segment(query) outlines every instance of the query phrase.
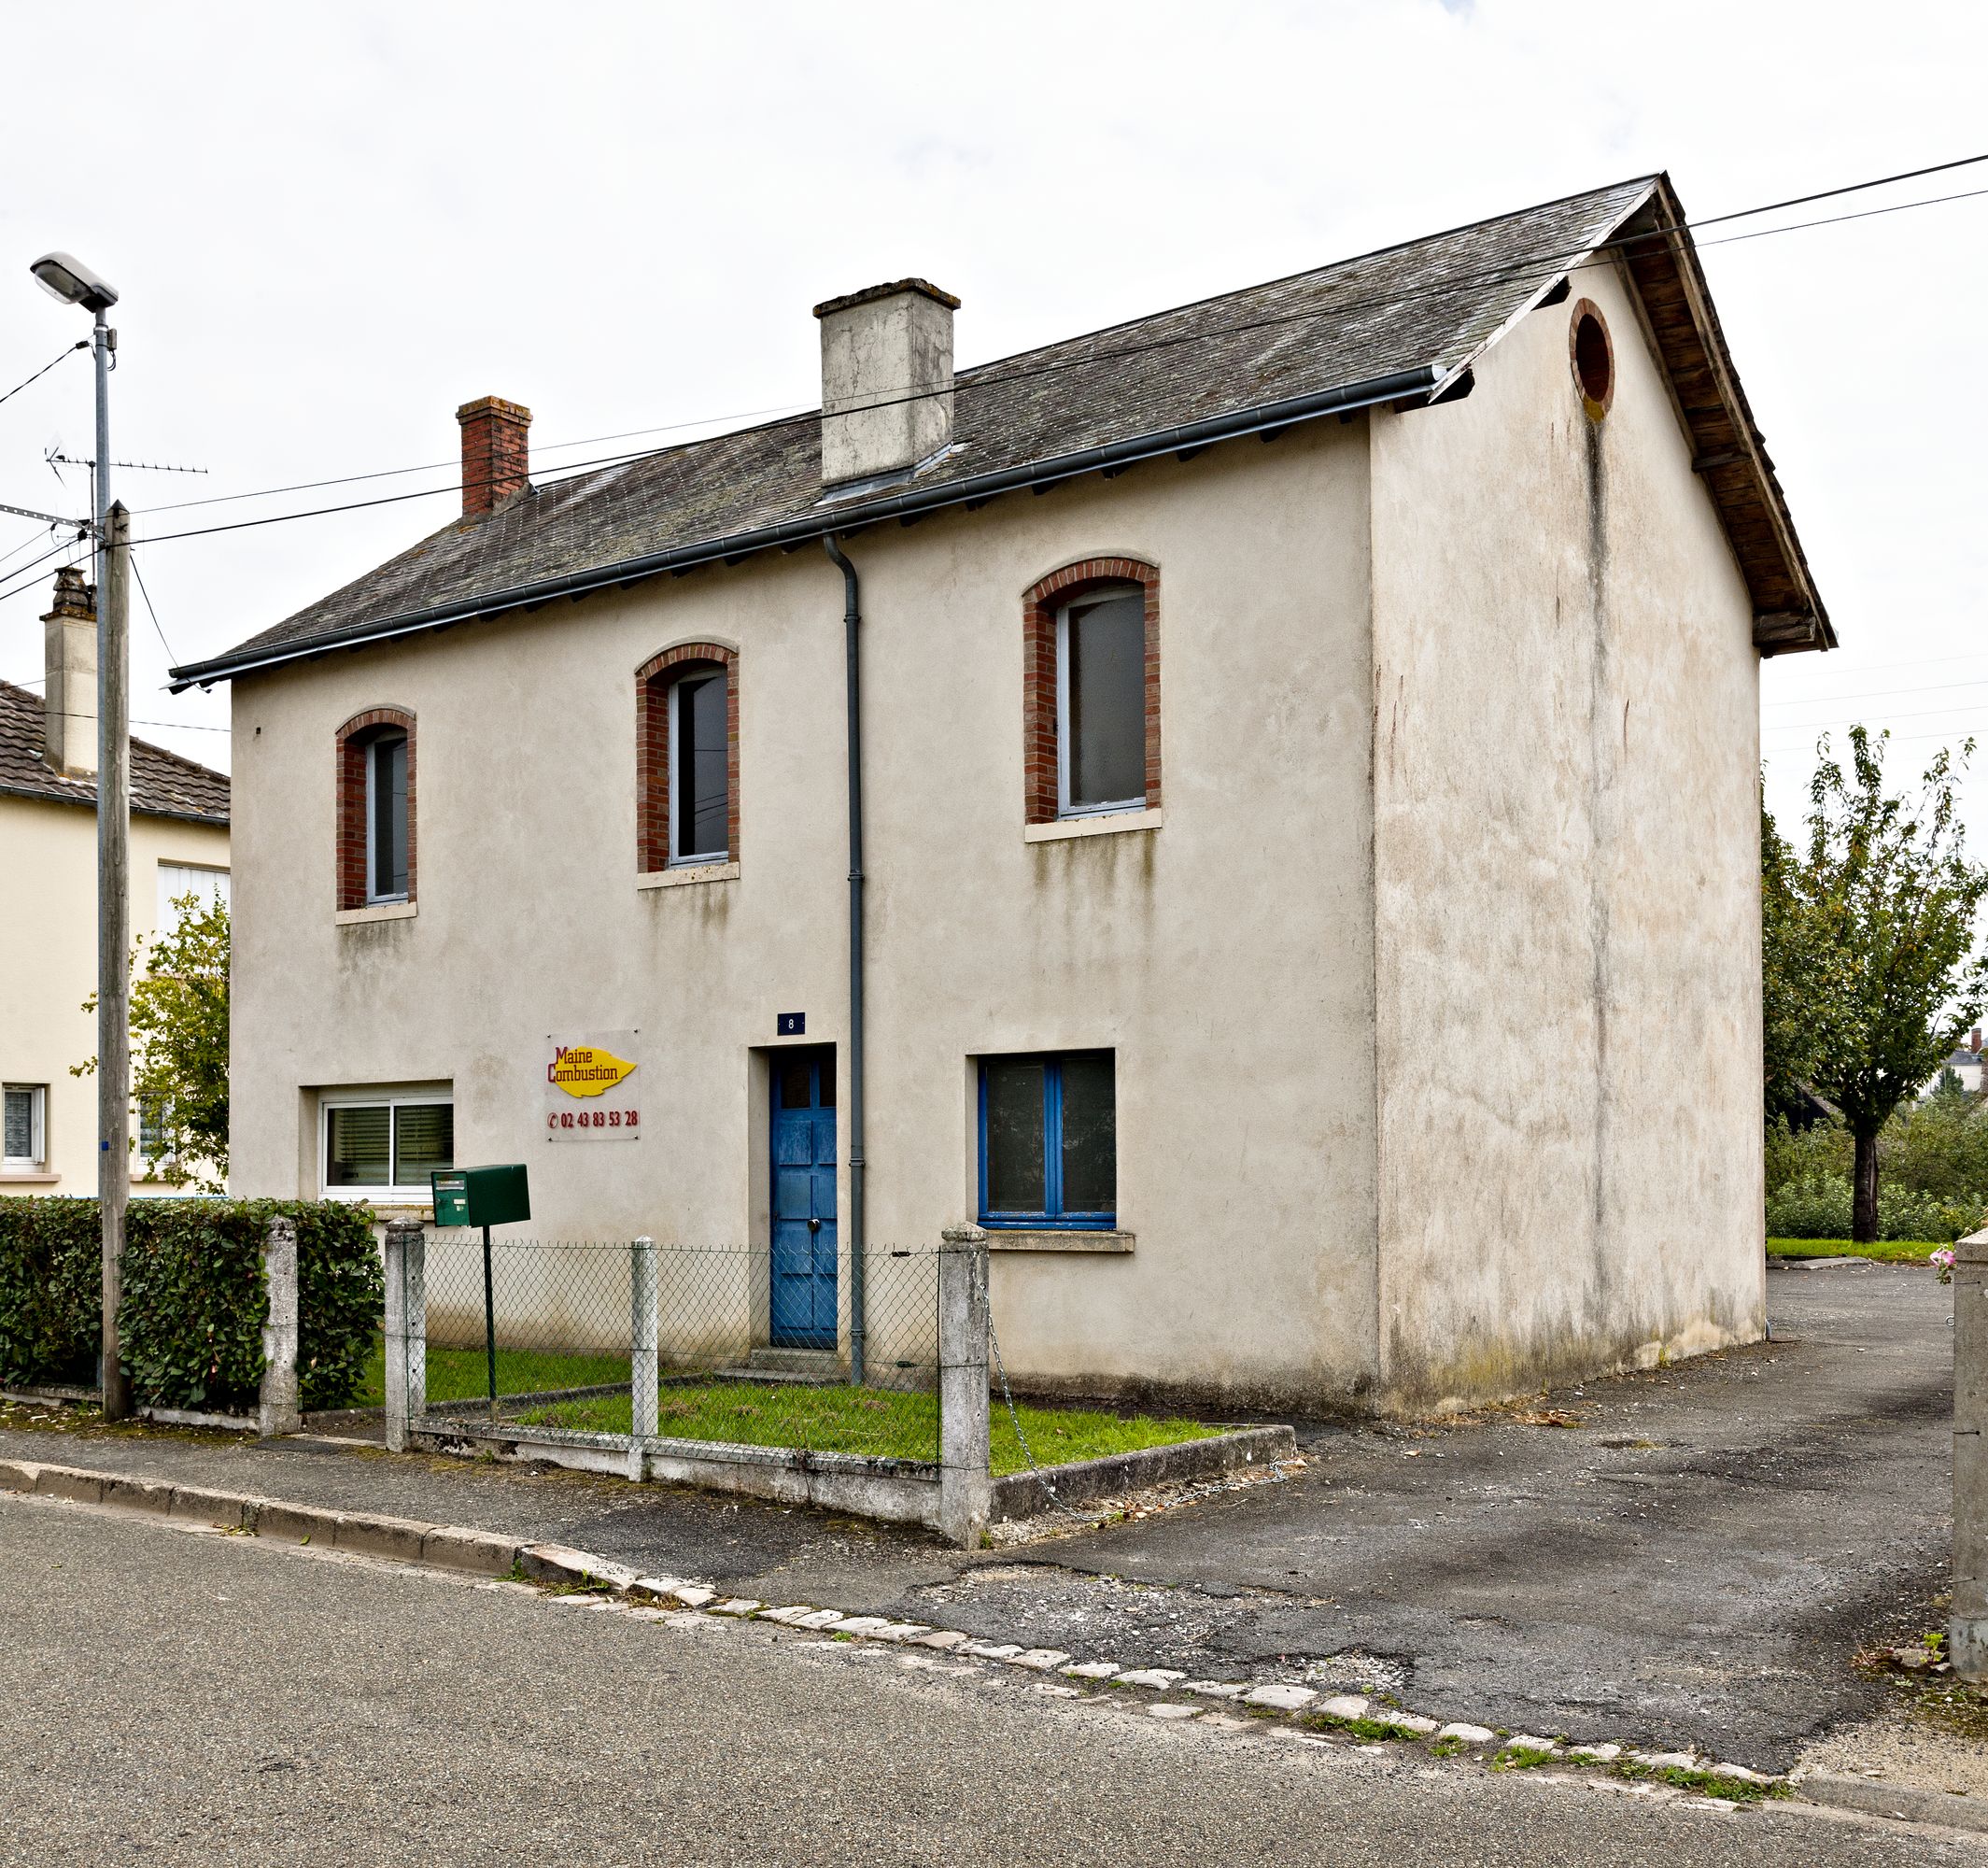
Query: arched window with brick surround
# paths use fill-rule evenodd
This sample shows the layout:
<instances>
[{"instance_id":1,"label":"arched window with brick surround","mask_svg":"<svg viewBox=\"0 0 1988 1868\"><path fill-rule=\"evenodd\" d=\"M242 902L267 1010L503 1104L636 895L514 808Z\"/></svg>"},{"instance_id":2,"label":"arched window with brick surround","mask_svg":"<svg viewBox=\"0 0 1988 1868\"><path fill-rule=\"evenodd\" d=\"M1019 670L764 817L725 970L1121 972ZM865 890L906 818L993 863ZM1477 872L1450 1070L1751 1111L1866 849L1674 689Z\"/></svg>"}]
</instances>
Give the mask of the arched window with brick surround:
<instances>
[{"instance_id":1,"label":"arched window with brick surround","mask_svg":"<svg viewBox=\"0 0 1988 1868\"><path fill-rule=\"evenodd\" d=\"M637 674L638 868L645 875L669 869L738 862L740 850L738 655L721 644L695 643L670 647L642 666Z\"/></svg>"},{"instance_id":2,"label":"arched window with brick surround","mask_svg":"<svg viewBox=\"0 0 1988 1868\"><path fill-rule=\"evenodd\" d=\"M337 901L341 911L416 901L416 720L412 712L386 705L357 714L338 729L336 747L337 840Z\"/></svg>"},{"instance_id":3,"label":"arched window with brick surround","mask_svg":"<svg viewBox=\"0 0 1988 1868\"><path fill-rule=\"evenodd\" d=\"M1024 778L1026 820L1030 825L1159 807L1161 785L1160 739L1159 581L1156 568L1141 560L1114 557L1085 559L1064 567L1038 582L1024 596Z\"/></svg>"}]
</instances>

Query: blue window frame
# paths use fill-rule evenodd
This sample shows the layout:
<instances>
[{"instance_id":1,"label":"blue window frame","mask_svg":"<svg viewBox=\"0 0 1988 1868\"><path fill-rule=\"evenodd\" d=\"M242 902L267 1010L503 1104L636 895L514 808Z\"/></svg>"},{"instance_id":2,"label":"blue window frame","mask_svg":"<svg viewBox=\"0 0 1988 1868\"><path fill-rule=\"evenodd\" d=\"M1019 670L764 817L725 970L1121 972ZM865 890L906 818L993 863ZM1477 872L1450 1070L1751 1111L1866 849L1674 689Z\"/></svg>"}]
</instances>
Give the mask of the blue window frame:
<instances>
[{"instance_id":1,"label":"blue window frame","mask_svg":"<svg viewBox=\"0 0 1988 1868\"><path fill-rule=\"evenodd\" d=\"M1110 1229L1116 1225L1115 1054L1110 1050L985 1057L980 1065L980 1218L985 1226Z\"/></svg>"}]
</instances>

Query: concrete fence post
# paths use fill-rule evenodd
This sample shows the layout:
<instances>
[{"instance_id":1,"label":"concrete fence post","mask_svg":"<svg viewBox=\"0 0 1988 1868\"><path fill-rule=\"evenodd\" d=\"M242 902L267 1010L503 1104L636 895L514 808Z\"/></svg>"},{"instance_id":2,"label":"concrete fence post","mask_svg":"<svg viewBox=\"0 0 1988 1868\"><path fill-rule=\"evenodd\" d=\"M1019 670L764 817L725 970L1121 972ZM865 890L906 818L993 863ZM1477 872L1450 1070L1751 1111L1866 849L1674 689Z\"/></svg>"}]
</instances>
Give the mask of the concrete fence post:
<instances>
[{"instance_id":1,"label":"concrete fence post","mask_svg":"<svg viewBox=\"0 0 1988 1868\"><path fill-rule=\"evenodd\" d=\"M1955 1674L1976 1683L1988 1679L1988 1451L1982 1443L1988 1436L1988 1231L1958 1241L1953 1272L1954 1384L1953 1591L1948 1651Z\"/></svg>"},{"instance_id":2,"label":"concrete fence post","mask_svg":"<svg viewBox=\"0 0 1988 1868\"><path fill-rule=\"evenodd\" d=\"M964 1549L977 1548L991 1516L988 1260L986 1234L976 1226L945 1229L938 1260L940 1529L945 1536Z\"/></svg>"},{"instance_id":3,"label":"concrete fence post","mask_svg":"<svg viewBox=\"0 0 1988 1868\"><path fill-rule=\"evenodd\" d=\"M386 1442L390 1451L405 1451L411 1424L425 1413L426 1306L425 1301L425 1227L421 1222L410 1219L388 1220L385 1227L386 1321L385 1360Z\"/></svg>"},{"instance_id":4,"label":"concrete fence post","mask_svg":"<svg viewBox=\"0 0 1988 1868\"><path fill-rule=\"evenodd\" d=\"M293 1433L302 1429L299 1372L299 1296L297 1228L293 1218L278 1215L269 1219L264 1238L263 1253L268 1309L262 1334L264 1366L259 1396L258 1431L263 1438Z\"/></svg>"},{"instance_id":5,"label":"concrete fence post","mask_svg":"<svg viewBox=\"0 0 1988 1868\"><path fill-rule=\"evenodd\" d=\"M627 1477L640 1482L646 1475L643 1441L656 1437L658 1428L658 1382L657 1368L658 1310L656 1250L653 1238L645 1236L633 1241L631 1264L631 1435Z\"/></svg>"}]
</instances>

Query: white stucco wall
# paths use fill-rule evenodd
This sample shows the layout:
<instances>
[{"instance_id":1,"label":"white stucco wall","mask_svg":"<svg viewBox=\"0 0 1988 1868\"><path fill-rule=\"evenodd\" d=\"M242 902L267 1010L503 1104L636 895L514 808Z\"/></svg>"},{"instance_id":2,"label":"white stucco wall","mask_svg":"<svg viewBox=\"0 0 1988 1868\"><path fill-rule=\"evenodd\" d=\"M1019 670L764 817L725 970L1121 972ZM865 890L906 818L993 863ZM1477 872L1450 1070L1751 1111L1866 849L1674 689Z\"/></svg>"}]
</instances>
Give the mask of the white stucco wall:
<instances>
[{"instance_id":1,"label":"white stucco wall","mask_svg":"<svg viewBox=\"0 0 1988 1868\"><path fill-rule=\"evenodd\" d=\"M1367 463L1364 426L1329 423L992 506L863 532L849 547L863 574L868 904L868 1232L873 1244L925 1244L973 1211L972 1060L980 1054L1107 1045L1117 1052L1119 1224L1136 1238L1131 1254L999 1253L993 1309L1009 1368L1022 1380L1316 1404L1370 1391L1375 1370ZM251 1195L317 1192L316 1091L330 1085L449 1081L455 1086L458 1162L528 1161L538 1233L766 1248L765 1058L779 1012L805 1011L808 1041L835 1042L847 1086L841 578L811 548L266 673L235 684L234 1190ZM1063 563L1113 553L1154 561L1161 572L1163 820L1159 828L1044 843L1023 837L1022 593ZM739 647L742 865L736 881L638 890L634 819L634 670L671 644L712 639ZM342 927L332 913L333 733L345 719L382 703L417 715L418 905L413 918ZM539 1130L545 1034L641 1026L645 1133L637 1144L549 1146Z\"/></svg>"},{"instance_id":2,"label":"white stucco wall","mask_svg":"<svg viewBox=\"0 0 1988 1868\"><path fill-rule=\"evenodd\" d=\"M1531 312L1478 364L1475 392L1460 404L1374 420L1375 845L1383 1393L1392 1405L1518 1393L1546 1379L1756 1337L1763 1327L1757 842L1757 665L1745 591L1626 288L1612 270L1577 273L1573 295L1599 304L1613 335L1617 374L1613 409L1599 425L1586 417L1568 366L1570 303Z\"/></svg>"},{"instance_id":3,"label":"white stucco wall","mask_svg":"<svg viewBox=\"0 0 1988 1868\"><path fill-rule=\"evenodd\" d=\"M97 1193L96 1079L72 1076L71 1068L96 1054L95 1018L80 1009L96 986L96 829L94 810L81 805L0 796L0 889L8 912L0 915L0 1083L46 1085L46 1169L38 1174L0 1173L0 1194L93 1196ZM149 937L157 927L161 862L226 870L231 863L228 828L140 814L130 820L130 923L134 938ZM144 1184L145 1164L134 1154L134 1183Z\"/></svg>"}]
</instances>

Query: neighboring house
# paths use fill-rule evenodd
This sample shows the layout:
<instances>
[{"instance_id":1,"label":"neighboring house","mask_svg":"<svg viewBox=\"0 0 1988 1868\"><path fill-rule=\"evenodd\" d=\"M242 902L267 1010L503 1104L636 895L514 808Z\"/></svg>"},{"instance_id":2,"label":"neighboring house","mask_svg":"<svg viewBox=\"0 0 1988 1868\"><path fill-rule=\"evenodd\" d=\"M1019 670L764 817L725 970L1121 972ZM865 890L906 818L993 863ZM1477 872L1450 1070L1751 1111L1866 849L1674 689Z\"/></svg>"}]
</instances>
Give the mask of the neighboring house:
<instances>
[{"instance_id":1,"label":"neighboring house","mask_svg":"<svg viewBox=\"0 0 1988 1868\"><path fill-rule=\"evenodd\" d=\"M1921 1097L1931 1096L1948 1073L1952 1073L1961 1089L1970 1095L1981 1094L1983 1073L1982 1033L1981 1027L1973 1027L1966 1045L1956 1047L1943 1062L1939 1071L1920 1091Z\"/></svg>"},{"instance_id":2,"label":"neighboring house","mask_svg":"<svg viewBox=\"0 0 1988 1868\"><path fill-rule=\"evenodd\" d=\"M1008 1368L1030 1386L1303 1407L1425 1407L1753 1338L1763 1329L1757 686L1760 657L1834 642L1665 177L1626 182L953 374L952 297L910 279L819 305L825 410L531 486L524 408L492 398L462 407L463 515L322 601L176 679L233 682L241 913L234 957L234 1189L420 1205L435 1162L528 1161L540 1234L744 1247L765 1255L767 1340L825 1349L847 1342L850 1245L914 1246L976 1219L994 1235L993 1309ZM862 899L863 998L852 993L852 899Z\"/></svg>"},{"instance_id":3,"label":"neighboring house","mask_svg":"<svg viewBox=\"0 0 1988 1868\"><path fill-rule=\"evenodd\" d=\"M0 1192L94 1196L98 1189L96 1083L71 1071L97 1052L95 1018L81 1008L97 985L96 696L93 593L78 570L58 573L53 608L44 619L47 657L44 696L0 681L0 869L7 912L0 921L0 1098L4 1098L4 1158L0 1158ZM131 743L130 927L134 940L169 924L172 901L188 894L226 898L229 883L229 779L223 774L134 738ZM148 1191L171 1187L171 1174L148 1175L142 1149L134 1149L132 1181Z\"/></svg>"}]
</instances>

